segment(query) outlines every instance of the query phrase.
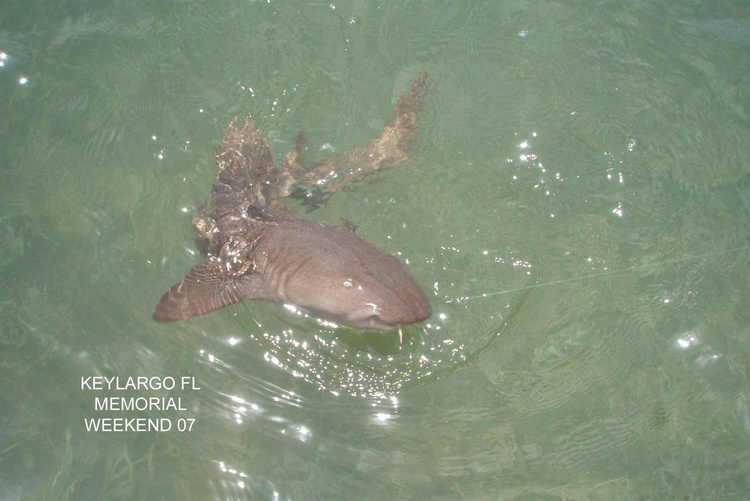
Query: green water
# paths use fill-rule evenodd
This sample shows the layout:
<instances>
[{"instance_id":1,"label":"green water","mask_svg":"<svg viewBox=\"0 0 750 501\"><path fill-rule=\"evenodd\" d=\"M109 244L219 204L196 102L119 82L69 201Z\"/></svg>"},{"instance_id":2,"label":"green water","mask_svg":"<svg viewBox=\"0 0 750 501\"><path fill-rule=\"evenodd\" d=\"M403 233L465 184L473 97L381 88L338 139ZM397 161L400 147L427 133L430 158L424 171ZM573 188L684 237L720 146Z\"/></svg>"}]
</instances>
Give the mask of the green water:
<instances>
[{"instance_id":1,"label":"green water","mask_svg":"<svg viewBox=\"0 0 750 501\"><path fill-rule=\"evenodd\" d=\"M454 2L346 1L78 2L17 2L0 10L0 173L0 499L746 499L750 493L750 8L738 2ZM373 139L394 116L393 104L420 72L429 71L433 87L409 161L338 193L308 217L332 224L353 220L359 234L405 260L428 293L435 314L423 327L408 327L401 348L395 335L332 329L273 304L247 302L187 322L161 326L150 319L161 294L199 260L189 225L215 174L213 149L232 116L253 116L279 161L304 130L310 163ZM111 391L82 388L81 377L193 376L199 388ZM174 427L168 432L87 432L87 418L168 418ZM179 397L184 410L100 411L96 397Z\"/></svg>"}]
</instances>

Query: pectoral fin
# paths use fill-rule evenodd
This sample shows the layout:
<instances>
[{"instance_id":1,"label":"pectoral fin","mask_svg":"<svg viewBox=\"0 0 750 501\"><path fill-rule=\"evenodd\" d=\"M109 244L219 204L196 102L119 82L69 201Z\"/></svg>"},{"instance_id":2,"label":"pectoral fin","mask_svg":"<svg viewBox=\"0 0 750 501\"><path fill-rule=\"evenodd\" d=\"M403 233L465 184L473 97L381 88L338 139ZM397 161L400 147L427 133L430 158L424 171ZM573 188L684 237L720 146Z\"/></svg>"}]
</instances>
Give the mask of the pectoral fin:
<instances>
[{"instance_id":1,"label":"pectoral fin","mask_svg":"<svg viewBox=\"0 0 750 501\"><path fill-rule=\"evenodd\" d=\"M245 296L236 286L236 278L224 269L219 262L207 262L195 267L179 282L170 288L162 297L155 309L153 317L156 322L170 322L184 320L222 308L241 301Z\"/></svg>"}]
</instances>

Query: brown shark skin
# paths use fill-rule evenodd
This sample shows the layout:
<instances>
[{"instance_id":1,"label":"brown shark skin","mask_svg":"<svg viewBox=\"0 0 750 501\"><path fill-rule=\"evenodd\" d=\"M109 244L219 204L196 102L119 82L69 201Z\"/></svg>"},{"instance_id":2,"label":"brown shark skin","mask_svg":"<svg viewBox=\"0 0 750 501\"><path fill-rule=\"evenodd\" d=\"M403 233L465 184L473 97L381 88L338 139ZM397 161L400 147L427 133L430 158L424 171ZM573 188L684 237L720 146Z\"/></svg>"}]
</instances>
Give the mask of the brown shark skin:
<instances>
[{"instance_id":1,"label":"brown shark skin","mask_svg":"<svg viewBox=\"0 0 750 501\"><path fill-rule=\"evenodd\" d=\"M304 140L302 134L298 135L296 147L287 154L282 165L284 170L297 176L302 183L316 190L317 200L305 200L306 204L311 207L308 212L318 206L320 199L324 200L350 183L358 181L370 174L397 165L408 158L407 152L408 148L418 132L417 117L424 113L423 99L430 92L427 83L427 72L414 79L410 92L400 97L396 107L397 118L385 127L381 135L364 145L327 159L307 169L302 166L299 159ZM282 198L293 194L291 189L292 183L287 182L278 184L274 198ZM341 165L349 167L342 170ZM330 176L333 171L336 175Z\"/></svg>"},{"instance_id":2,"label":"brown shark skin","mask_svg":"<svg viewBox=\"0 0 750 501\"><path fill-rule=\"evenodd\" d=\"M293 305L307 310L321 317L358 328L393 329L424 320L432 314L426 296L405 265L376 246L358 237L347 227L333 227L306 220L279 205L276 199L288 196L301 186L314 188L325 197L371 173L395 165L407 158L406 149L417 133L417 115L423 111L422 101L428 90L425 73L416 78L410 91L398 101L396 119L385 128L380 136L364 145L305 169L299 160L304 139L299 136L296 147L275 167L270 149L253 122L247 121L242 129L237 129L232 122L225 131L222 143L215 151L218 168L212 191L211 208L192 220L198 245L207 261L193 268L184 278L165 293L156 307L153 317L158 323L185 320L249 298ZM351 167L322 183L318 179L342 164Z\"/></svg>"}]
</instances>

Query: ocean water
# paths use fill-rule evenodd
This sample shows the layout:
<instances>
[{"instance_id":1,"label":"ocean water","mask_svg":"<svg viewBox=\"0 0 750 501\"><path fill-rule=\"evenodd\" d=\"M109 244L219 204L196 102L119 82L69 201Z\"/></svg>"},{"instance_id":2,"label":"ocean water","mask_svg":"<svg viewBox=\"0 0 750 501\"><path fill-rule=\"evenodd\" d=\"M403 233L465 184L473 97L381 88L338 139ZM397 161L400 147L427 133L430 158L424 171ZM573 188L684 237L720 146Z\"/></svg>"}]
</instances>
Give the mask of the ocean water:
<instances>
[{"instance_id":1,"label":"ocean water","mask_svg":"<svg viewBox=\"0 0 750 501\"><path fill-rule=\"evenodd\" d=\"M750 7L737 2L616 2L380 1L42 2L33 0L0 8L0 499L10 499L747 499L750 490ZM373 139L394 116L394 102L424 70L432 87L408 161L348 187L305 216L329 224L353 221L359 234L407 262L430 299L435 314L422 325L406 327L401 347L395 334L332 327L278 305L249 301L184 323L156 324L150 316L161 294L201 260L192 237L191 219L208 195L215 171L213 150L232 117L253 117L279 162L302 130L309 141L303 158L310 164ZM93 431L113 418L160 424L162 431ZM106 398L132 398L146 407L127 410L100 409ZM107 388L104 377L125 387L130 378L149 377L145 387Z\"/></svg>"}]
</instances>

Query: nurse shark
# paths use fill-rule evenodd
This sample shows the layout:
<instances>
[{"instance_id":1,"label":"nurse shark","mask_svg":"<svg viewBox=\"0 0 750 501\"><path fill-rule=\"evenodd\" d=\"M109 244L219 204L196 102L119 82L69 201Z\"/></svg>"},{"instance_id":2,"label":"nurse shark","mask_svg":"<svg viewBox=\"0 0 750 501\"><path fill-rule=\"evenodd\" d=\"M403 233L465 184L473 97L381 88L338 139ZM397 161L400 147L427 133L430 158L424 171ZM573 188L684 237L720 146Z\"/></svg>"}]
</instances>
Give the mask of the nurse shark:
<instances>
[{"instance_id":1,"label":"nurse shark","mask_svg":"<svg viewBox=\"0 0 750 501\"><path fill-rule=\"evenodd\" d=\"M212 188L210 208L203 207L192 222L198 246L207 261L193 268L164 294L154 310L153 318L158 322L182 321L248 299L266 300L302 308L320 317L357 328L387 330L398 329L401 339L401 326L425 320L431 315L431 307L422 289L404 264L375 245L355 235L351 224L335 227L307 220L280 204L278 200L287 196L301 197L308 206L314 206L343 187L372 173L394 166L407 158L407 148L418 133L417 118L424 111L423 100L429 91L425 72L415 79L410 90L397 101L396 119L385 127L380 135L366 144L306 168L300 162L305 139L299 135L295 146L277 166L268 145L253 122L248 120L241 129L230 123L215 153L218 168Z\"/></svg>"}]
</instances>

